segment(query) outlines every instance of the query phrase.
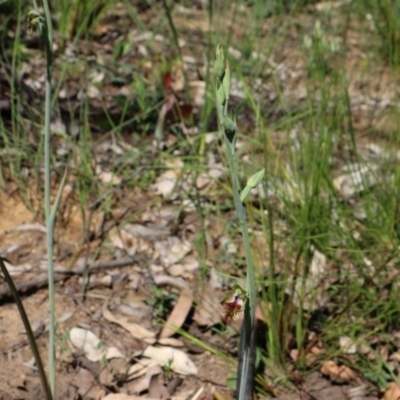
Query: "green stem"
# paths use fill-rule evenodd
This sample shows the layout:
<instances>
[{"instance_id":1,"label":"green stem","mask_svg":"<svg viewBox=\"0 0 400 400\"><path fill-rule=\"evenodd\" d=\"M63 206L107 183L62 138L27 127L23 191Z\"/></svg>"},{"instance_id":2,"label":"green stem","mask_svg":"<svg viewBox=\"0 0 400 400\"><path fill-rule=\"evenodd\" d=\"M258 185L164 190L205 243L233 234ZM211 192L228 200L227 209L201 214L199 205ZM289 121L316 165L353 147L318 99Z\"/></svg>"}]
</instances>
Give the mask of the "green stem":
<instances>
[{"instance_id":1,"label":"green stem","mask_svg":"<svg viewBox=\"0 0 400 400\"><path fill-rule=\"evenodd\" d=\"M240 345L241 355L241 359L239 365L240 376L238 376L237 398L242 400L248 398L252 398L253 375L252 355L254 351L254 344L252 338L252 333L255 329L256 282L255 277L255 270L251 252L250 241L246 217L243 204L240 199L240 187L236 165L232 152L231 144L225 133L224 137L229 168L230 169L232 185L234 196L234 203L241 230L244 247L247 268L246 289L248 296L244 312L244 320Z\"/></svg>"},{"instance_id":2,"label":"green stem","mask_svg":"<svg viewBox=\"0 0 400 400\"><path fill-rule=\"evenodd\" d=\"M248 300L245 305L244 316L240 345L240 359L238 371L237 392L237 398L240 400L251 399L253 393L254 373L254 359L255 347L254 343L255 319L255 310L257 290L255 276L255 269L252 257L247 223L245 209L241 200L240 195L241 190L239 180L237 168L234 156L237 133L236 120L228 118L228 105L230 93L230 71L229 64L226 63L224 53L221 45L217 45L216 60L214 66L214 72L216 76L216 104L219 122L224 132L224 138L233 191L235 208L241 230L244 247L247 268L246 285Z\"/></svg>"},{"instance_id":3,"label":"green stem","mask_svg":"<svg viewBox=\"0 0 400 400\"><path fill-rule=\"evenodd\" d=\"M53 255L53 245L54 215L51 211L51 133L50 129L51 117L51 107L52 87L51 83L52 75L52 49L53 37L51 17L49 5L47 0L43 0L43 4L45 12L45 24L39 23L40 32L45 46L47 66L46 70L45 97L44 144L45 182L45 194L44 203L47 232L48 279L49 301L49 349L48 353L49 361L49 378L51 393L55 397L55 372L56 368L55 351L55 312L54 308L55 298ZM39 15L36 0L33 0L36 11Z\"/></svg>"},{"instance_id":4,"label":"green stem","mask_svg":"<svg viewBox=\"0 0 400 400\"><path fill-rule=\"evenodd\" d=\"M54 273L53 262L53 242L54 220L51 215L51 205L50 201L51 195L51 150L50 146L51 136L50 128L51 118L51 99L52 89L51 85L52 67L52 38L51 19L47 0L44 0L43 3L45 7L46 21L48 36L47 40L45 40L46 46L47 65L46 84L45 107L45 144L44 148L45 152L45 210L47 230L47 245L48 267L49 291L49 355L49 378L52 395L55 396L55 371L56 367L55 350L55 309L54 311L55 301Z\"/></svg>"},{"instance_id":5,"label":"green stem","mask_svg":"<svg viewBox=\"0 0 400 400\"><path fill-rule=\"evenodd\" d=\"M225 135L224 135L229 168L230 169L232 185L234 197L234 203L241 230L245 253L247 268L246 291L247 291L250 305L251 317L251 324L254 325L254 315L256 299L256 289L255 270L251 252L250 241L245 211L242 201L240 199L240 187L236 165L231 149L231 144Z\"/></svg>"}]
</instances>

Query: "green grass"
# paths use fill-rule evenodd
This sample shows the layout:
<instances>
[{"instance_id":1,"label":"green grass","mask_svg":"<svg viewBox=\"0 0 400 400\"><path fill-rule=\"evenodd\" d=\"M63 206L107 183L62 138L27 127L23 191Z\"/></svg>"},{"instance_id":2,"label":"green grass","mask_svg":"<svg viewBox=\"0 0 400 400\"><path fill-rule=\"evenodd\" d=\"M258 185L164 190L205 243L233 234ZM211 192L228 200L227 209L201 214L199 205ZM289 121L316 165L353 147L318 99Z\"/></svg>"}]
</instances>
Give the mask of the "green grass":
<instances>
[{"instance_id":1,"label":"green grass","mask_svg":"<svg viewBox=\"0 0 400 400\"><path fill-rule=\"evenodd\" d=\"M331 358L359 370L373 385L383 389L392 378L390 361L381 355L383 347L395 352L400 308L396 295L399 282L395 272L399 261L400 174L396 159L400 138L396 129L383 133L379 131L372 116L365 114L366 128L359 130L355 124L357 109L348 105L353 98L345 71L348 52L354 54L349 32L358 35L357 49L365 55L361 76L370 68L388 68L394 75L399 62L398 41L399 16L389 12L389 1L373 7L371 1L356 2L313 14L304 4L287 10L269 10L263 1L214 2L205 14L212 27L209 33L198 33L191 44L195 55L200 47L204 56L195 69L206 81L205 105L186 125L199 128L197 135L186 134L177 126L167 128L178 139L172 147L160 152L151 146L159 110L165 99L162 77L167 68L189 51L178 47L179 39L189 40L181 27L185 18L172 5L159 11L155 2L147 2L155 24L145 22L130 1L118 3L127 10L113 23L113 10L117 2L88 1L84 13L76 2L54 2L52 11L58 47L54 56L53 118L65 124L67 133L52 134L53 189L61 179L64 168L68 164L67 182L71 184L86 227L91 223L88 205L103 195L107 199L98 206L108 215L115 204L111 186L98 181L95 161L100 155L97 147L110 139L129 148L123 154L109 153L99 163L102 168L126 179L125 193L148 191L169 160L179 157L185 162L181 179L186 185L175 193L180 201L193 200L201 222L195 245L201 262L201 279L208 279L208 265L215 265L221 276L245 277L245 265L239 225L232 214L233 194L228 176L221 177L207 194L195 187L196 178L207 169L207 154L212 152L218 162L225 164L224 148L218 140L206 144L206 133L217 130L212 68L216 43L221 42L231 67L233 90L241 85L244 97L231 99L230 108L235 109L238 123L238 180L243 188L249 176L264 167L265 175L258 195L254 190L245 203L256 270L258 296L267 326L266 343L258 348L266 365L279 365L288 372L293 368L305 373L310 370L308 359L311 332L316 333L322 344L320 353L312 368ZM40 49L27 47L25 20L29 4L18 2L12 7L6 3L0 5L1 67L9 86L6 92L12 99L9 112L0 115L0 141L1 145L0 184L5 187L10 181L16 184L23 199L38 216L42 208L43 120L41 102L44 98L43 88L33 89L27 99L17 78L24 66L43 54ZM364 188L346 199L335 186L334 179L357 164L367 169L361 180ZM234 257L222 249L210 251L207 230L208 226L224 226L224 233L239 249ZM105 32L121 29L121 34L109 56L97 50L91 55L80 51L80 43L106 46L97 35L101 27ZM58 100L59 91L72 82L83 94L89 85L97 88L103 96L96 106L91 98ZM340 348L339 339L344 336L370 347L375 359L361 353L347 354ZM304 95L299 99L289 86L296 67L303 69ZM380 159L367 156L362 147L369 139L387 151ZM311 265L317 251L327 257L323 271L313 271ZM169 39L163 43L151 37L137 43L139 32L152 31ZM132 59L131 54L138 45L146 45L148 53ZM287 356L293 348L300 352L295 362ZM90 83L91 77L104 74L103 81ZM65 156L56 152L60 145L69 148ZM118 94L118 84L126 88L127 96ZM197 77L188 71L186 86ZM239 58L230 53L230 47L241 52ZM398 124L397 110L381 110L393 114ZM132 26L139 31L131 35ZM73 48L71 56L64 51ZM231 281L225 280L227 290Z\"/></svg>"}]
</instances>

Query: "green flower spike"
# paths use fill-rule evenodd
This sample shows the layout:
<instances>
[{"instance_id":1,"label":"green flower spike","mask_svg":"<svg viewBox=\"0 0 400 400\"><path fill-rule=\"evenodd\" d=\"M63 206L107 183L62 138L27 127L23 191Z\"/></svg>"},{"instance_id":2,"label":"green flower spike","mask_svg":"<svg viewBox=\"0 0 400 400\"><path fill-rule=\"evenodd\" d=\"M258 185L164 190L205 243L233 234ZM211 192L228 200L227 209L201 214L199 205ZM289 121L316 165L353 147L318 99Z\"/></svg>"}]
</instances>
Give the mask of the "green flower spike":
<instances>
[{"instance_id":1,"label":"green flower spike","mask_svg":"<svg viewBox=\"0 0 400 400\"><path fill-rule=\"evenodd\" d=\"M225 297L220 303L222 307L220 311L224 321L227 325L231 325L234 322L238 320L242 317L244 311L244 307L247 299L247 292L241 288L241 286L237 284L234 284L232 290L228 291Z\"/></svg>"}]
</instances>

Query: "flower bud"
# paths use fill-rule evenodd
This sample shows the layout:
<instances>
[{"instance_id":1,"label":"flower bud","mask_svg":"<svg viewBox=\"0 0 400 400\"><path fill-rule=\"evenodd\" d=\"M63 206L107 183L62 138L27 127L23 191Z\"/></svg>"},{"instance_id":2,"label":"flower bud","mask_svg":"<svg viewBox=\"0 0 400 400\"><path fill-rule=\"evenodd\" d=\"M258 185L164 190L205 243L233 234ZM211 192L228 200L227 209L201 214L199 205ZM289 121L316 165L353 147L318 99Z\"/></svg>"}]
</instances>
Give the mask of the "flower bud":
<instances>
[{"instance_id":1,"label":"flower bud","mask_svg":"<svg viewBox=\"0 0 400 400\"><path fill-rule=\"evenodd\" d=\"M221 45L222 44L218 44L216 50L216 59L214 65L214 72L217 78L222 81L223 78L225 74L225 58L223 49Z\"/></svg>"}]
</instances>

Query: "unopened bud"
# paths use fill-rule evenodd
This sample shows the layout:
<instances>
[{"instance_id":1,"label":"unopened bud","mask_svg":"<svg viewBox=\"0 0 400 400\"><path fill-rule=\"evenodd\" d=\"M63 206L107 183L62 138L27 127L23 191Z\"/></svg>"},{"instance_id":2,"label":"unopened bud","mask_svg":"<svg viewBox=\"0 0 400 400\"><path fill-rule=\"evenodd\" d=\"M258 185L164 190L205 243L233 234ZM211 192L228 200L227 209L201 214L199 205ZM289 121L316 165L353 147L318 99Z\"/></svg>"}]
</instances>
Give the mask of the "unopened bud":
<instances>
[{"instance_id":1,"label":"unopened bud","mask_svg":"<svg viewBox=\"0 0 400 400\"><path fill-rule=\"evenodd\" d=\"M233 120L226 116L224 116L223 125L225 131L227 135L231 136L235 134L236 132L236 125Z\"/></svg>"},{"instance_id":2,"label":"unopened bud","mask_svg":"<svg viewBox=\"0 0 400 400\"><path fill-rule=\"evenodd\" d=\"M225 74L225 58L223 49L221 45L222 44L218 44L216 50L216 59L214 65L214 72L217 78L222 81L223 78Z\"/></svg>"}]
</instances>

